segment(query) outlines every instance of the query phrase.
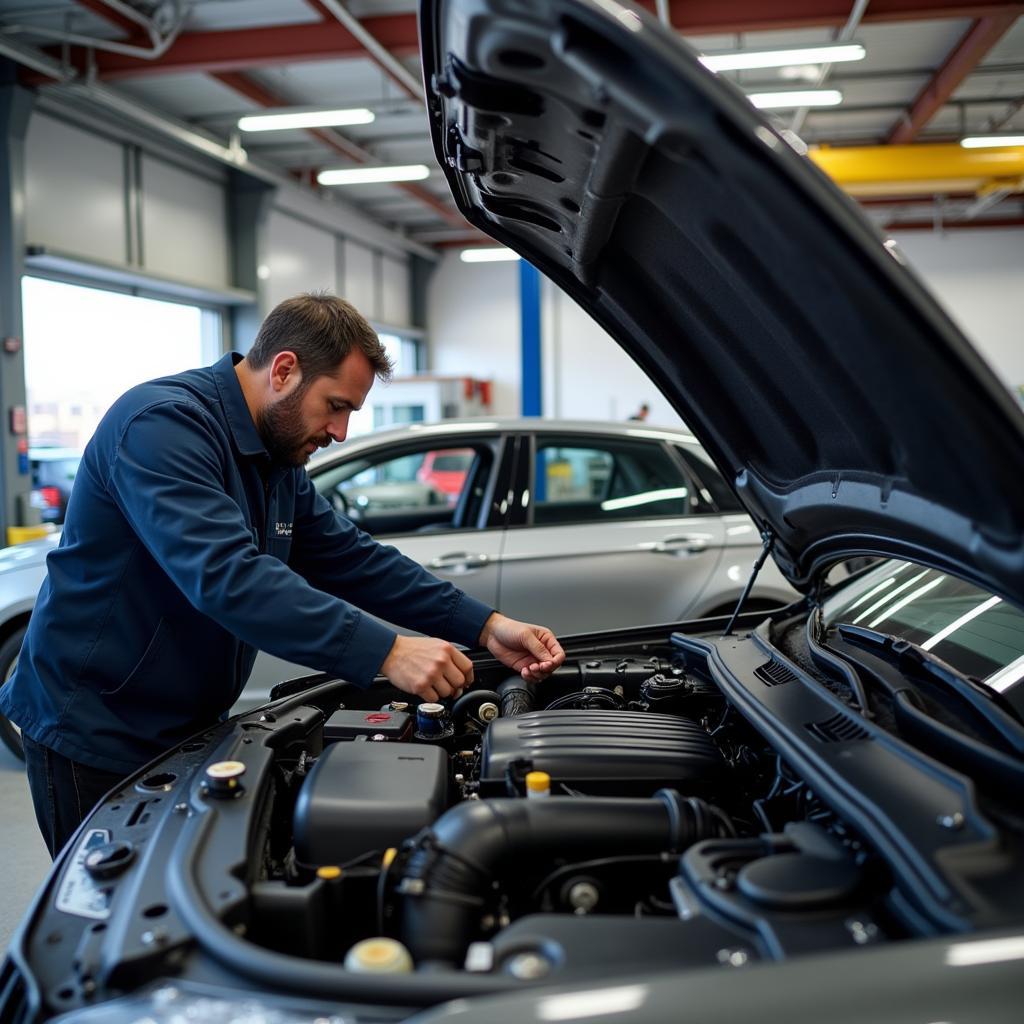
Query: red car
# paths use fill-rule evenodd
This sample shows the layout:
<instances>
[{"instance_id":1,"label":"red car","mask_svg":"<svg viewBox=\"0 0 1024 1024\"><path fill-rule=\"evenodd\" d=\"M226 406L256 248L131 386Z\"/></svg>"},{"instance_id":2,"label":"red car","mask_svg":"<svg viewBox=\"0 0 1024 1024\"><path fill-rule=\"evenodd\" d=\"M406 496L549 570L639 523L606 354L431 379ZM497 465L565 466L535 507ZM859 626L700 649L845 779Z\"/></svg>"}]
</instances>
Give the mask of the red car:
<instances>
[{"instance_id":1,"label":"red car","mask_svg":"<svg viewBox=\"0 0 1024 1024\"><path fill-rule=\"evenodd\" d=\"M416 474L416 479L420 482L428 485L446 496L449 504L454 504L463 487L466 475L472 463L474 453L472 449L449 449L427 452Z\"/></svg>"}]
</instances>

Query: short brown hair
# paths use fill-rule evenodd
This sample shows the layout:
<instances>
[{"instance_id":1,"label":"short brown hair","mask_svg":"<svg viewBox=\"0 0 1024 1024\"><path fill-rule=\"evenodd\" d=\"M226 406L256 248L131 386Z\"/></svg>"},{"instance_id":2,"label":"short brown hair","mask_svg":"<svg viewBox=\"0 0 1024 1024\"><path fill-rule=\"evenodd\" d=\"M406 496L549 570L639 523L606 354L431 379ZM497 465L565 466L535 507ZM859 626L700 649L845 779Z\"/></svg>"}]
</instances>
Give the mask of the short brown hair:
<instances>
[{"instance_id":1,"label":"short brown hair","mask_svg":"<svg viewBox=\"0 0 1024 1024\"><path fill-rule=\"evenodd\" d=\"M305 387L320 376L334 373L343 359L354 350L359 350L365 355L377 377L386 382L392 376L393 364L377 335L367 320L347 301L325 292L314 292L299 295L281 302L266 317L246 358L253 369L261 369L269 365L276 354L282 351L293 351L298 359Z\"/></svg>"}]
</instances>

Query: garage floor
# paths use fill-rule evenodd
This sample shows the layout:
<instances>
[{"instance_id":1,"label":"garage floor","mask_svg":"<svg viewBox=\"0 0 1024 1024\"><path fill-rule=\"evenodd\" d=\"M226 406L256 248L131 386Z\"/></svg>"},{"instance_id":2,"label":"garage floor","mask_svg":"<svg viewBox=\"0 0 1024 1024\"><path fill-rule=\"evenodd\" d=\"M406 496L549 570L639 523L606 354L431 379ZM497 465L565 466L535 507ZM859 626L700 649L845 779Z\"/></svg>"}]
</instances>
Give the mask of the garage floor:
<instances>
[{"instance_id":1,"label":"garage floor","mask_svg":"<svg viewBox=\"0 0 1024 1024\"><path fill-rule=\"evenodd\" d=\"M0 746L0 806L2 810L4 884L0 886L0 951L6 952L9 941L50 866L50 858L37 827L22 763L14 758L5 747Z\"/></svg>"}]
</instances>

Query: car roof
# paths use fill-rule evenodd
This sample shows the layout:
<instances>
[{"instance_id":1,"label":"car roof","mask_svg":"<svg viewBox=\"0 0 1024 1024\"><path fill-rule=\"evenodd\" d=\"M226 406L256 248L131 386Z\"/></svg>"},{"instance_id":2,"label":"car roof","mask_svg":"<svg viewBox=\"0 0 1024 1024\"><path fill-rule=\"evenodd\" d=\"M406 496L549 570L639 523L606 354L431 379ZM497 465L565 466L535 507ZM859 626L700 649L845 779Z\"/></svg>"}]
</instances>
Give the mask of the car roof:
<instances>
[{"instance_id":1,"label":"car roof","mask_svg":"<svg viewBox=\"0 0 1024 1024\"><path fill-rule=\"evenodd\" d=\"M374 449L384 444L428 438L456 442L468 435L476 433L498 434L519 432L554 433L652 439L687 444L698 450L700 446L692 434L681 428L659 427L632 421L625 422L589 420L552 419L533 417L476 417L425 423L417 423L382 429L326 448L311 462L309 468L314 469L327 460L332 462L342 454L353 455L361 451Z\"/></svg>"}]
</instances>

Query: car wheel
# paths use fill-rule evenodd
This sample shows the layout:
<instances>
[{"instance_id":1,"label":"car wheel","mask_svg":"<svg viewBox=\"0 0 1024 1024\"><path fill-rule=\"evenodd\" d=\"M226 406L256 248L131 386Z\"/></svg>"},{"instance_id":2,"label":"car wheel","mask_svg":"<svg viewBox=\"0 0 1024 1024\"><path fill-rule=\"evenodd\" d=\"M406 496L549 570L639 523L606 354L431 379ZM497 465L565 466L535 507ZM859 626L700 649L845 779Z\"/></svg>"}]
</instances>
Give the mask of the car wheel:
<instances>
[{"instance_id":1,"label":"car wheel","mask_svg":"<svg viewBox=\"0 0 1024 1024\"><path fill-rule=\"evenodd\" d=\"M26 632L26 627L23 626L10 635L0 646L0 680L5 682L13 675ZM24 761L24 750L20 731L16 725L0 715L0 741L19 759Z\"/></svg>"}]
</instances>

